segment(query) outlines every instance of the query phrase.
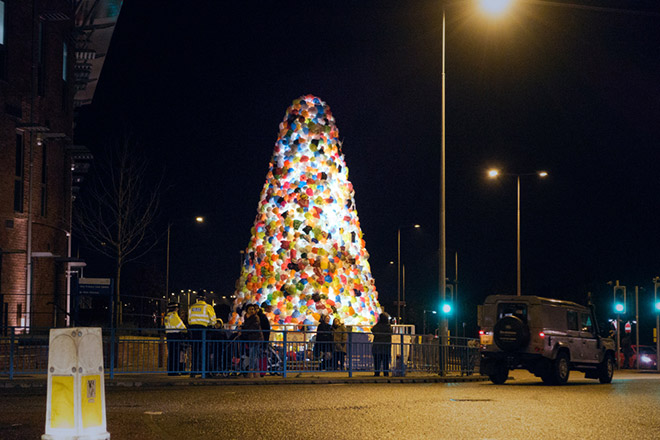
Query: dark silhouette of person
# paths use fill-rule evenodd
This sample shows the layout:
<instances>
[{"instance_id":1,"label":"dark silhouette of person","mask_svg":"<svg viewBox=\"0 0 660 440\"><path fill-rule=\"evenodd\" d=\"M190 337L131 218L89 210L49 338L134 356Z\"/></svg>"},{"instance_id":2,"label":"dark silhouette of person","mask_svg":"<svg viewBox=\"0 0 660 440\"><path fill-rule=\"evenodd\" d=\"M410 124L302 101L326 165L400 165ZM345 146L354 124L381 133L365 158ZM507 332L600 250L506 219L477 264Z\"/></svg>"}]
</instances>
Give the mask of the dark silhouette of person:
<instances>
[{"instance_id":1,"label":"dark silhouette of person","mask_svg":"<svg viewBox=\"0 0 660 440\"><path fill-rule=\"evenodd\" d=\"M622 338L621 343L621 347L624 357L623 368L627 369L631 367L631 357L633 352L630 335L626 333L624 337Z\"/></svg>"},{"instance_id":2,"label":"dark silhouette of person","mask_svg":"<svg viewBox=\"0 0 660 440\"><path fill-rule=\"evenodd\" d=\"M389 322L389 315L386 313L381 313L379 316L378 322L372 327L371 332L373 336L372 353L374 361L374 376L379 376L382 370L384 376L388 376L391 356L391 346L392 328Z\"/></svg>"}]
</instances>

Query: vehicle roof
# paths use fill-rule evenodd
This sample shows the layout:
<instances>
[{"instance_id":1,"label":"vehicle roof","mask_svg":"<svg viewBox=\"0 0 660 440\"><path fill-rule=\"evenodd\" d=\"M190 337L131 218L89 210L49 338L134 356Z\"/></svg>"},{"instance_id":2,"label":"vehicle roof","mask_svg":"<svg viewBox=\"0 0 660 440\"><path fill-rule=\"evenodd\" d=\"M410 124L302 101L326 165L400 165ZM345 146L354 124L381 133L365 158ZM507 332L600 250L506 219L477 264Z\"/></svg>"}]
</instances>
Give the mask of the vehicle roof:
<instances>
[{"instance_id":1,"label":"vehicle roof","mask_svg":"<svg viewBox=\"0 0 660 440\"><path fill-rule=\"evenodd\" d=\"M543 304L561 306L568 306L583 309L588 309L586 306L578 304L572 301L560 300L530 295L490 295L485 298L484 304L493 304L504 301L523 302L540 305Z\"/></svg>"}]
</instances>

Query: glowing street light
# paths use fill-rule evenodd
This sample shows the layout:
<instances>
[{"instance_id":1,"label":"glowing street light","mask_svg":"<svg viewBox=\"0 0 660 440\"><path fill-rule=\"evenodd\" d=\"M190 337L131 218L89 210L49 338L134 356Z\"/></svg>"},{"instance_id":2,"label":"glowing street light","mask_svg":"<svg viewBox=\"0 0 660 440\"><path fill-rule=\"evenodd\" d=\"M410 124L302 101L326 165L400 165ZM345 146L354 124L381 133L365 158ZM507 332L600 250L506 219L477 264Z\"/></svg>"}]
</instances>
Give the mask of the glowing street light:
<instances>
[{"instance_id":1,"label":"glowing street light","mask_svg":"<svg viewBox=\"0 0 660 440\"><path fill-rule=\"evenodd\" d=\"M496 169L490 169L487 173L490 178L496 178L502 175L515 176L517 180L517 295L521 297L521 266L520 223L521 223L520 218L520 177L525 176L536 175L541 178L544 178L548 176L548 172L544 171L539 171L535 173L517 174L502 173Z\"/></svg>"},{"instance_id":2,"label":"glowing street light","mask_svg":"<svg viewBox=\"0 0 660 440\"><path fill-rule=\"evenodd\" d=\"M446 107L445 103L446 99L446 71L445 67L446 61L446 15L444 5L442 11L441 68L441 141L440 164L440 187L439 234L439 289L442 303L446 298L446 195L445 191L446 151ZM490 10L503 12L502 7L495 7L494 3L498 2L501 3L505 0L480 0L480 6L486 11ZM446 337L448 333L448 320L444 318L441 324L441 330L442 344L446 341ZM506 1L510 4L510 0Z\"/></svg>"},{"instance_id":3,"label":"glowing street light","mask_svg":"<svg viewBox=\"0 0 660 440\"><path fill-rule=\"evenodd\" d=\"M493 17L500 16L506 12L509 8L513 2L513 0L480 0L479 5L480 9L485 13Z\"/></svg>"}]
</instances>

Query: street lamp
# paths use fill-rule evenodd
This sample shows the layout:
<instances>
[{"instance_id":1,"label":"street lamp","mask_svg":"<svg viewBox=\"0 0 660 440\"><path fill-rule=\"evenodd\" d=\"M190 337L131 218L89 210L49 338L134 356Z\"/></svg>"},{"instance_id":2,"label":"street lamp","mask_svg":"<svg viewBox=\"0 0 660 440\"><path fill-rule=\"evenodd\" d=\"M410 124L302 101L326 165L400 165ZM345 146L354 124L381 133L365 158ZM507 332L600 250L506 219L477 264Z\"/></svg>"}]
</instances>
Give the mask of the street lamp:
<instances>
[{"instance_id":1,"label":"street lamp","mask_svg":"<svg viewBox=\"0 0 660 440\"><path fill-rule=\"evenodd\" d=\"M421 227L419 224L412 224L414 225L403 226L398 228L397 233L397 323L401 323L401 305L402 301L401 290L401 230L413 228L417 229ZM405 308L405 302L404 305Z\"/></svg>"},{"instance_id":2,"label":"street lamp","mask_svg":"<svg viewBox=\"0 0 660 440\"><path fill-rule=\"evenodd\" d=\"M481 9L486 13L492 16L498 16L504 13L512 3L512 0L479 0L479 5Z\"/></svg>"},{"instance_id":3,"label":"street lamp","mask_svg":"<svg viewBox=\"0 0 660 440\"><path fill-rule=\"evenodd\" d=\"M536 175L541 178L546 178L549 174L545 171L539 171L535 173L516 174L502 173L496 169L487 170L489 178L498 178L500 175L515 176L517 180L517 296L521 296L521 267L520 222L520 197L521 199L520 180L520 176L527 176Z\"/></svg>"},{"instance_id":4,"label":"street lamp","mask_svg":"<svg viewBox=\"0 0 660 440\"><path fill-rule=\"evenodd\" d=\"M167 228L167 236L166 259L166 298L169 294L169 284L170 276L169 278L170 266L170 245L171 227L174 222L170 221ZM195 217L195 222L199 224L204 223L205 218L201 216Z\"/></svg>"},{"instance_id":5,"label":"street lamp","mask_svg":"<svg viewBox=\"0 0 660 440\"><path fill-rule=\"evenodd\" d=\"M442 14L442 33L441 64L442 68L441 75L441 143L440 166L440 184L439 235L439 289L442 303L446 298L446 193L445 177L446 159L445 155L446 147L446 75L445 71L446 59L446 14L444 5L443 3ZM500 13L506 9L505 5L512 3L512 0L480 0L482 10L488 11ZM441 335L443 338L447 335L448 329L448 322L446 318L442 320L441 331ZM494 3L500 3L499 7L495 8Z\"/></svg>"}]
</instances>

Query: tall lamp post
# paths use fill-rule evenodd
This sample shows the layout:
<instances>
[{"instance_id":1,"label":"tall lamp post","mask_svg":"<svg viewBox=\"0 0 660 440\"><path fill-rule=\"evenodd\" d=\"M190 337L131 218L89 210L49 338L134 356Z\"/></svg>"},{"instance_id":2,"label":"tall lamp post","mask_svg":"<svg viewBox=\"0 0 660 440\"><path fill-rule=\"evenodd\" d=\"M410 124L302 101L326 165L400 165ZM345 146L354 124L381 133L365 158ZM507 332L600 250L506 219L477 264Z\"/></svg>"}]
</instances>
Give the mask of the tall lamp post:
<instances>
[{"instance_id":1,"label":"tall lamp post","mask_svg":"<svg viewBox=\"0 0 660 440\"><path fill-rule=\"evenodd\" d=\"M404 226L397 228L397 323L401 324L401 310L402 300L401 285L402 287L401 278L401 233L402 229L416 228L416 229L421 227L418 223L413 225Z\"/></svg>"},{"instance_id":2,"label":"tall lamp post","mask_svg":"<svg viewBox=\"0 0 660 440\"><path fill-rule=\"evenodd\" d=\"M517 296L521 296L521 254L520 223L521 225L520 206L521 193L520 186L520 178L523 176L529 176L536 175L542 178L548 177L548 173L545 171L540 171L535 173L515 174L502 173L496 169L492 169L488 171L488 176L493 179L498 177L501 175L515 176L517 180Z\"/></svg>"},{"instance_id":3,"label":"tall lamp post","mask_svg":"<svg viewBox=\"0 0 660 440\"><path fill-rule=\"evenodd\" d=\"M445 158L446 144L446 107L445 103L446 99L446 74L445 70L446 62L446 16L444 4L443 3L442 14L442 31L441 64L442 68L441 77L441 133L440 178L439 241L439 287L441 304L444 304L446 300L446 210L445 177L446 162ZM494 16L501 15L509 6L513 0L479 0L480 8L488 14ZM440 330L441 338L445 338L448 332L448 318L444 317L441 322L441 326ZM441 339L441 343L444 343L445 339Z\"/></svg>"},{"instance_id":4,"label":"tall lamp post","mask_svg":"<svg viewBox=\"0 0 660 440\"><path fill-rule=\"evenodd\" d=\"M652 280L654 284L654 306L656 314L656 357L657 371L660 371L660 363L657 359L657 353L660 353L660 303L657 295L658 287L660 284L660 277L654 277Z\"/></svg>"}]
</instances>

